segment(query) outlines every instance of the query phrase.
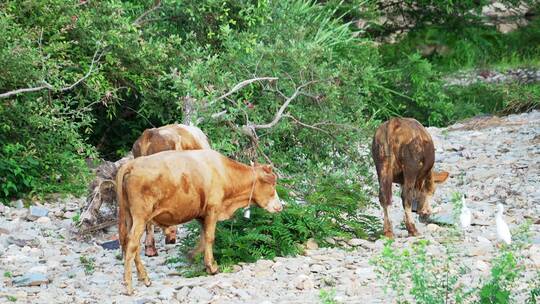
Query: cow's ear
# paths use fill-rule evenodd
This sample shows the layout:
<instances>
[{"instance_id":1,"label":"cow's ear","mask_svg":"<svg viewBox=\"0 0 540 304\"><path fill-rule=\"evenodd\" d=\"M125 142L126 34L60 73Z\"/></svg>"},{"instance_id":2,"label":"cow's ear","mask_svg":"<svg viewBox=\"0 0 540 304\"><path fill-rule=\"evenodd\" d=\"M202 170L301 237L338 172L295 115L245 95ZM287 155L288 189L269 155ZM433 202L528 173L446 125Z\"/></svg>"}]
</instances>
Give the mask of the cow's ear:
<instances>
[{"instance_id":1,"label":"cow's ear","mask_svg":"<svg viewBox=\"0 0 540 304\"><path fill-rule=\"evenodd\" d=\"M272 166L270 165L263 165L262 168L265 173L272 173Z\"/></svg>"},{"instance_id":2,"label":"cow's ear","mask_svg":"<svg viewBox=\"0 0 540 304\"><path fill-rule=\"evenodd\" d=\"M277 180L277 176L273 173L267 173L265 172L261 178L263 182L274 185L275 184Z\"/></svg>"},{"instance_id":3,"label":"cow's ear","mask_svg":"<svg viewBox=\"0 0 540 304\"><path fill-rule=\"evenodd\" d=\"M445 182L448 178L449 176L449 172L445 171L440 171L442 172L434 172L433 175L435 184L436 183L441 183Z\"/></svg>"}]
</instances>

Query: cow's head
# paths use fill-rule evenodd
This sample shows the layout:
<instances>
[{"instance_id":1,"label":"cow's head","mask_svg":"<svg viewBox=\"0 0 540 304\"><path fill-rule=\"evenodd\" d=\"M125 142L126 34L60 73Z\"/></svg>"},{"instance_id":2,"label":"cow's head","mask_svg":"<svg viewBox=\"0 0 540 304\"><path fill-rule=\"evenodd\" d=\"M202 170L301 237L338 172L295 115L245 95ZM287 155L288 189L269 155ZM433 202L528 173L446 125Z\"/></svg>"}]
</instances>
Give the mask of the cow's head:
<instances>
[{"instance_id":1,"label":"cow's head","mask_svg":"<svg viewBox=\"0 0 540 304\"><path fill-rule=\"evenodd\" d=\"M283 209L283 205L277 194L276 189L277 175L272 172L272 167L268 165L259 165L254 167L254 171L257 179L254 187L253 194L253 199L258 206L272 213L279 212Z\"/></svg>"},{"instance_id":2,"label":"cow's head","mask_svg":"<svg viewBox=\"0 0 540 304\"><path fill-rule=\"evenodd\" d=\"M420 191L417 191L416 199L418 204L418 211L417 211L421 218L426 218L431 215L432 211L431 204L431 199L434 194L437 185L446 181L449 176L449 173L445 171L439 172L431 171L428 176L425 180Z\"/></svg>"}]
</instances>

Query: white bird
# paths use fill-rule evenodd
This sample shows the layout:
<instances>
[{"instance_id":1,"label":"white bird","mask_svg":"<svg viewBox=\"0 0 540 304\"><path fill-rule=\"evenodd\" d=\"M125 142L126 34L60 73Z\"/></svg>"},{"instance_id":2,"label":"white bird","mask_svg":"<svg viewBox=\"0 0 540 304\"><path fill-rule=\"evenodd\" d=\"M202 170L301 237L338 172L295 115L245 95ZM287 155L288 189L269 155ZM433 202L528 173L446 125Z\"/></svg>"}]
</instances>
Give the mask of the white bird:
<instances>
[{"instance_id":1,"label":"white bird","mask_svg":"<svg viewBox=\"0 0 540 304\"><path fill-rule=\"evenodd\" d=\"M461 199L462 204L460 216L459 216L462 229L465 230L471 225L472 215L472 214L471 210L467 207L466 203L465 198L463 195Z\"/></svg>"},{"instance_id":2,"label":"white bird","mask_svg":"<svg viewBox=\"0 0 540 304\"><path fill-rule=\"evenodd\" d=\"M507 244L511 244L511 234L508 226L504 220L503 217L503 205L499 203L498 205L497 203L498 212L496 216L496 220L497 234L498 238Z\"/></svg>"}]
</instances>

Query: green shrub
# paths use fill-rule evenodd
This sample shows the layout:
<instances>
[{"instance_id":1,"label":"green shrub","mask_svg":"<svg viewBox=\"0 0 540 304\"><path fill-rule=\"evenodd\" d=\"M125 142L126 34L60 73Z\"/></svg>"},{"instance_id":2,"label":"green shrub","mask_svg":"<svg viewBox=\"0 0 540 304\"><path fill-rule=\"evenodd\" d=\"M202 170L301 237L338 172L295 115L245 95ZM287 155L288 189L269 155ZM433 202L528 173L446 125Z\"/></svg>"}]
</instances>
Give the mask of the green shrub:
<instances>
[{"instance_id":1,"label":"green shrub","mask_svg":"<svg viewBox=\"0 0 540 304\"><path fill-rule=\"evenodd\" d=\"M38 105L39 101L26 103L18 102L7 103L0 106L0 166L0 200L6 200L16 198L26 194L43 194L57 192L81 193L85 189L88 175L88 168L84 159L94 150L86 144L77 131L78 124L61 117L55 115L54 110L45 105Z\"/></svg>"}]
</instances>

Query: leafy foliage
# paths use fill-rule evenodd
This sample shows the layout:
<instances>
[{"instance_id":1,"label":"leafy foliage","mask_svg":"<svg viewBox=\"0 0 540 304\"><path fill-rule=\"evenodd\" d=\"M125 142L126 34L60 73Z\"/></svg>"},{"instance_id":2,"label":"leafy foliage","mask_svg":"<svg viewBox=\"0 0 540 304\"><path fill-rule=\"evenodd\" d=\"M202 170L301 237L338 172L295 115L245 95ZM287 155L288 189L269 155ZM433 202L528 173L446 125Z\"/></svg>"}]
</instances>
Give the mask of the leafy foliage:
<instances>
[{"instance_id":1,"label":"leafy foliage","mask_svg":"<svg viewBox=\"0 0 540 304\"><path fill-rule=\"evenodd\" d=\"M56 116L54 111L48 111L48 109L40 109L36 103L13 102L6 107L0 107L0 141L2 145L0 149L0 200L16 197L18 194L27 192L39 194L55 192L68 192L80 193L85 186L88 175L88 171L84 158L92 153L93 149L85 143L77 131L78 123L69 121L66 117Z\"/></svg>"}]
</instances>

